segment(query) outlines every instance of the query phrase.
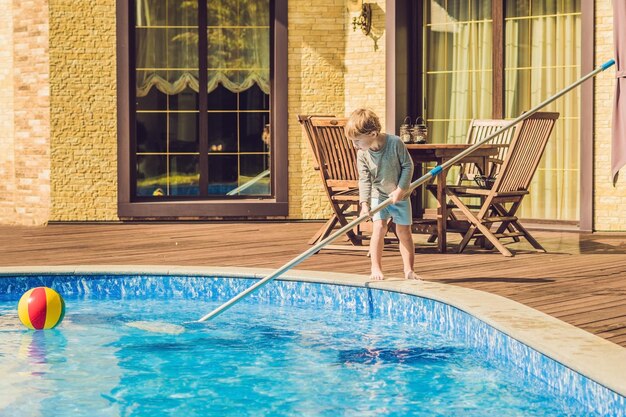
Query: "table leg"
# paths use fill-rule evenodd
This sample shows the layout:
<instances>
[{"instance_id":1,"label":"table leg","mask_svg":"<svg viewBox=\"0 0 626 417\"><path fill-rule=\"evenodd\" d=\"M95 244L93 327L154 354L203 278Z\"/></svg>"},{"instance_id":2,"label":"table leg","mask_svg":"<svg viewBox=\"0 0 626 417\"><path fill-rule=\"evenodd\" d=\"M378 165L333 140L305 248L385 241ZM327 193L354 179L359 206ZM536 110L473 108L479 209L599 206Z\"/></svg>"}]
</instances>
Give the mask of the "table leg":
<instances>
[{"instance_id":1,"label":"table leg","mask_svg":"<svg viewBox=\"0 0 626 417\"><path fill-rule=\"evenodd\" d=\"M488 164L489 156L485 156L481 158L481 166L480 168L483 176L485 177L489 176L488 168L489 168ZM485 250L488 240L483 236L479 241L480 247ZM482 207L486 199L484 199L486 198L481 196L480 199L480 206Z\"/></svg>"},{"instance_id":2,"label":"table leg","mask_svg":"<svg viewBox=\"0 0 626 417\"><path fill-rule=\"evenodd\" d=\"M447 241L446 237L447 229L447 196L445 190L447 169L443 169L438 175L437 180L437 201L438 201L437 218L438 249L440 253L446 253L447 249Z\"/></svg>"},{"instance_id":3,"label":"table leg","mask_svg":"<svg viewBox=\"0 0 626 417\"><path fill-rule=\"evenodd\" d=\"M424 205L422 195L423 188L419 187L413 191L410 198L412 206L412 215L413 219L419 218L423 218L424 210ZM421 177L423 172L422 167L422 163L416 163L414 166L414 171L412 179L412 182Z\"/></svg>"}]
</instances>

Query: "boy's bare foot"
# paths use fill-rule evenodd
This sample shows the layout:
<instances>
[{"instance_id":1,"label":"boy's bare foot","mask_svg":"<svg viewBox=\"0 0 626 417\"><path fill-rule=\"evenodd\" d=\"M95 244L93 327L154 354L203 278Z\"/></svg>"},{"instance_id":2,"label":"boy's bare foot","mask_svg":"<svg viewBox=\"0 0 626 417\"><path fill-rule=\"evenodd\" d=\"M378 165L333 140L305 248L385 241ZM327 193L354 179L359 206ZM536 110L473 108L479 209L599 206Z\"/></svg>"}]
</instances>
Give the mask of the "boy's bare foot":
<instances>
[{"instance_id":1,"label":"boy's bare foot","mask_svg":"<svg viewBox=\"0 0 626 417\"><path fill-rule=\"evenodd\" d=\"M405 274L405 278L408 280L422 280L421 276L417 275L415 272L411 271L407 271Z\"/></svg>"},{"instance_id":2,"label":"boy's bare foot","mask_svg":"<svg viewBox=\"0 0 626 417\"><path fill-rule=\"evenodd\" d=\"M384 278L384 276L381 270L379 269L372 268L371 271L370 279L373 280L383 280Z\"/></svg>"}]
</instances>

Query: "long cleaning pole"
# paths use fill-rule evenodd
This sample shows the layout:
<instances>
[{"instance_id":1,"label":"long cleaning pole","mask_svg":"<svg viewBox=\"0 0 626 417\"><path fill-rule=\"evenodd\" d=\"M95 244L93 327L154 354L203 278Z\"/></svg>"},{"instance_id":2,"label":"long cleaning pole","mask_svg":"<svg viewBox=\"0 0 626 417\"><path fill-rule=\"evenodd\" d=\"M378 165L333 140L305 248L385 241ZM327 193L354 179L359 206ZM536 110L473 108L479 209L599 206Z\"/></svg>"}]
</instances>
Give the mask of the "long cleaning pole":
<instances>
[{"instance_id":1,"label":"long cleaning pole","mask_svg":"<svg viewBox=\"0 0 626 417\"><path fill-rule=\"evenodd\" d=\"M596 69L520 116L486 138L478 142L442 164L437 166L410 184L407 194L434 177L443 170L453 165L486 143L530 116L584 82L610 67L616 62L611 59ZM356 226L370 218L367 214L357 218L287 263L231 299L198 320L198 322L203 322L220 314L244 298L308 258L339 237ZM374 214L393 203L389 197L369 212Z\"/></svg>"}]
</instances>

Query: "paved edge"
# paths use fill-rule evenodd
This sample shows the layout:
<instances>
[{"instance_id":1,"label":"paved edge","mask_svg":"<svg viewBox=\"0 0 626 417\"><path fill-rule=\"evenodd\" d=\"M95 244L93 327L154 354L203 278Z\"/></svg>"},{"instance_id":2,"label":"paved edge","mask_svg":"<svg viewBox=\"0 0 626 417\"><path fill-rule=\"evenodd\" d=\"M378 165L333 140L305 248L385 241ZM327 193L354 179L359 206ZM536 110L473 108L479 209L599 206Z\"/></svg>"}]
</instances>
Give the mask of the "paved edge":
<instances>
[{"instance_id":1,"label":"paved edge","mask_svg":"<svg viewBox=\"0 0 626 417\"><path fill-rule=\"evenodd\" d=\"M389 278L383 281L370 281L368 276L363 275L302 270L291 270L278 278L284 280L375 288L428 298L451 305L481 320L500 331L558 362L621 395L626 397L626 349L620 346L532 308L498 295L452 285L423 281L409 281L397 278ZM0 276L43 275L180 275L262 278L275 271L267 268L163 266L142 265L72 265L74 266L0 267Z\"/></svg>"}]
</instances>

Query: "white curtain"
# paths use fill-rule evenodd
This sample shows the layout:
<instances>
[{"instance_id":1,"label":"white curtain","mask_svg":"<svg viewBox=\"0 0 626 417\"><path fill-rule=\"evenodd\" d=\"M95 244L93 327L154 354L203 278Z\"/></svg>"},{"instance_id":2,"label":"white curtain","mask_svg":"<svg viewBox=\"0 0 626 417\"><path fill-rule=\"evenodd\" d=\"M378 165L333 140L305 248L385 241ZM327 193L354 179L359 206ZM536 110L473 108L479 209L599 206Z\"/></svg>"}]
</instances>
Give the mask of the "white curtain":
<instances>
[{"instance_id":1,"label":"white curtain","mask_svg":"<svg viewBox=\"0 0 626 417\"><path fill-rule=\"evenodd\" d=\"M187 88L199 92L198 69L198 22L197 13L198 1L172 0L137 0L136 19L136 93L138 97L146 96L153 87L168 95L178 94ZM230 91L236 93L244 91L256 84L266 94L270 93L269 66L270 35L269 26L269 0L220 0L209 1L207 11L208 61L208 85L207 92L211 92L221 84Z\"/></svg>"},{"instance_id":2,"label":"white curtain","mask_svg":"<svg viewBox=\"0 0 626 417\"><path fill-rule=\"evenodd\" d=\"M464 0L453 1L431 0L429 4L429 16L426 51L428 55L425 64L427 73L426 77L427 105L426 113L432 140L445 143L465 143L467 139L467 131L471 119L492 118L492 52L493 46L492 23L490 16L491 1L474 1L468 2ZM427 192L426 197L426 207L436 207L436 200ZM454 167L449 174L453 177L458 174L458 167Z\"/></svg>"},{"instance_id":3,"label":"white curtain","mask_svg":"<svg viewBox=\"0 0 626 417\"><path fill-rule=\"evenodd\" d=\"M427 103L426 115L435 121L429 123L434 138L449 143L461 143L465 142L470 119L476 118L490 118L492 110L492 24L489 15L491 1L468 1L444 2L437 0L431 0L429 4L427 41L426 50L428 55L426 63Z\"/></svg>"},{"instance_id":4,"label":"white curtain","mask_svg":"<svg viewBox=\"0 0 626 417\"><path fill-rule=\"evenodd\" d=\"M491 118L492 108L492 21L481 21L476 22L459 23L456 30L452 33L452 55L453 53L449 110L449 123L447 143L465 143L470 119Z\"/></svg>"},{"instance_id":5,"label":"white curtain","mask_svg":"<svg viewBox=\"0 0 626 417\"><path fill-rule=\"evenodd\" d=\"M506 66L512 70L506 70L506 117L515 117L578 79L580 75L581 39L579 14L541 16L530 19L506 21ZM580 100L579 89L575 89L543 110L560 112L560 117L556 124L542 160L530 188L530 194L523 202L519 215L525 218L567 220L577 220L579 216L579 196L580 122L579 118Z\"/></svg>"}]
</instances>

